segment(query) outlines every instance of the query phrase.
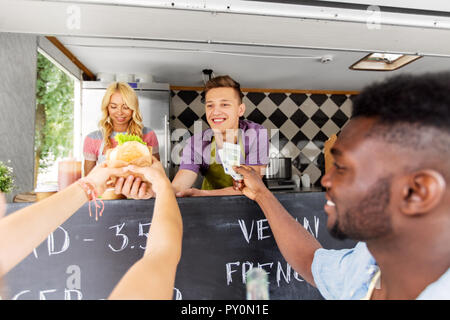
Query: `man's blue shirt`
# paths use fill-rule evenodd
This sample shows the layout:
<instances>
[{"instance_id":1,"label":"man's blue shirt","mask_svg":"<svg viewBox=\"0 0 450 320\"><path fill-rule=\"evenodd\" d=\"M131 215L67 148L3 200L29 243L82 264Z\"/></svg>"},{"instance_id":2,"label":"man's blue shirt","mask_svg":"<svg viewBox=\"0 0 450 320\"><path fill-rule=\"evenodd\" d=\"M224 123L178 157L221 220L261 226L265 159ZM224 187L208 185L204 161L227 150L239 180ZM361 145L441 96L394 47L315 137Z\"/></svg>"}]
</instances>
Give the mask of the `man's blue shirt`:
<instances>
[{"instance_id":1,"label":"man's blue shirt","mask_svg":"<svg viewBox=\"0 0 450 320\"><path fill-rule=\"evenodd\" d=\"M375 260L367 248L365 242L359 242L354 248L350 249L336 250L318 249L315 253L311 268L314 279L318 289L325 299L361 299L367 294L370 283L378 268ZM450 269L448 269L437 281L429 285L416 299L450 299Z\"/></svg>"}]
</instances>

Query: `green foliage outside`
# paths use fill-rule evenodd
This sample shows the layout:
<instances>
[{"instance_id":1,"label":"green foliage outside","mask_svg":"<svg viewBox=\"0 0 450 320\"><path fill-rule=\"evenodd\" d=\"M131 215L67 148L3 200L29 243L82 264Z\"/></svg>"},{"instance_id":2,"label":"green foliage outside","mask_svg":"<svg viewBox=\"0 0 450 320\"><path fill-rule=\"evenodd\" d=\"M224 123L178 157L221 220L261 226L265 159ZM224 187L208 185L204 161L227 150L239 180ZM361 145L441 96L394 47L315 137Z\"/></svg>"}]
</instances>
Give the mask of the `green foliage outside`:
<instances>
[{"instance_id":1,"label":"green foliage outside","mask_svg":"<svg viewBox=\"0 0 450 320\"><path fill-rule=\"evenodd\" d=\"M35 163L35 182L36 180L38 171L42 172L54 163L58 158L67 157L73 148L73 129L74 101L74 81L66 74L44 56L38 52L37 67L36 104Z\"/></svg>"},{"instance_id":2,"label":"green foliage outside","mask_svg":"<svg viewBox=\"0 0 450 320\"><path fill-rule=\"evenodd\" d=\"M12 167L11 167L0 161L0 191L3 193L7 193L11 192L14 188L14 182L13 171Z\"/></svg>"}]
</instances>

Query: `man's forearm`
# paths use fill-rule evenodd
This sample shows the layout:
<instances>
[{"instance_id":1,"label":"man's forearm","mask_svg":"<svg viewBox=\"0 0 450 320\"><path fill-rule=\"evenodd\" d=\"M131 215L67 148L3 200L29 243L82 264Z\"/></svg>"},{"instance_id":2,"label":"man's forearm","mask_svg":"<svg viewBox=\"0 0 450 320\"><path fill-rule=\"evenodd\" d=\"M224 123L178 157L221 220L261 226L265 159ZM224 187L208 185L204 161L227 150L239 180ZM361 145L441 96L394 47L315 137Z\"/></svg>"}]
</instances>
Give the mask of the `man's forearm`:
<instances>
[{"instance_id":1,"label":"man's forearm","mask_svg":"<svg viewBox=\"0 0 450 320\"><path fill-rule=\"evenodd\" d=\"M190 170L184 169L180 169L175 176L172 182L172 187L175 193L191 188L197 179L198 173L195 172Z\"/></svg>"},{"instance_id":2,"label":"man's forearm","mask_svg":"<svg viewBox=\"0 0 450 320\"><path fill-rule=\"evenodd\" d=\"M232 187L226 187L226 188L211 190L201 190L201 196L217 196L236 195L242 195L242 193L241 191L237 191Z\"/></svg>"},{"instance_id":3,"label":"man's forearm","mask_svg":"<svg viewBox=\"0 0 450 320\"><path fill-rule=\"evenodd\" d=\"M176 195L177 191L178 192L182 191L189 188L189 187L184 186L179 184L180 183L175 183L173 182L171 183L172 189Z\"/></svg>"},{"instance_id":4,"label":"man's forearm","mask_svg":"<svg viewBox=\"0 0 450 320\"><path fill-rule=\"evenodd\" d=\"M283 256L286 260L305 280L314 285L314 281L311 272L311 265L315 251L321 247L320 243L299 223L292 217L270 191L267 188L263 193L258 196L255 200L261 208L267 219L273 233L278 246Z\"/></svg>"}]
</instances>

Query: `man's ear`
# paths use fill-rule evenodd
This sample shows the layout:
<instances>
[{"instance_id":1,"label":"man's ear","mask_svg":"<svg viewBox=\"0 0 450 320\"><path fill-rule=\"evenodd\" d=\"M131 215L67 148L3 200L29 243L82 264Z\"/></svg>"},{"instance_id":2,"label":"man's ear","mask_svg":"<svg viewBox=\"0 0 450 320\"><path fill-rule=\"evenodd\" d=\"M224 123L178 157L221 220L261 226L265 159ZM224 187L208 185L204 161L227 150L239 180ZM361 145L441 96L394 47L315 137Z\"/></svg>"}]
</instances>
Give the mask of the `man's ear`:
<instances>
[{"instance_id":1,"label":"man's ear","mask_svg":"<svg viewBox=\"0 0 450 320\"><path fill-rule=\"evenodd\" d=\"M242 117L244 115L246 108L245 104L243 103L241 103L238 108L239 108L238 111L239 117Z\"/></svg>"},{"instance_id":2,"label":"man's ear","mask_svg":"<svg viewBox=\"0 0 450 320\"><path fill-rule=\"evenodd\" d=\"M445 180L441 174L434 170L422 170L417 172L412 173L403 188L401 210L404 214L411 215L421 215L429 212L439 205L444 195L446 188L446 184Z\"/></svg>"}]
</instances>

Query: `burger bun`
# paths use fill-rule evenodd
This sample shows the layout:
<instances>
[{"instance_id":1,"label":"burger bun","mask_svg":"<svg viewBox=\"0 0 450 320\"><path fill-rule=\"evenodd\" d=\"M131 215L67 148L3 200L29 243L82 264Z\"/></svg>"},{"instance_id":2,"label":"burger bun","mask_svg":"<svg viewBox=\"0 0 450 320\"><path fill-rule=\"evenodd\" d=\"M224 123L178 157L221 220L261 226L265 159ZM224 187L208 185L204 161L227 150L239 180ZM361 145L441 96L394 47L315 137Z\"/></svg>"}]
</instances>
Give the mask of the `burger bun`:
<instances>
[{"instance_id":1,"label":"burger bun","mask_svg":"<svg viewBox=\"0 0 450 320\"><path fill-rule=\"evenodd\" d=\"M152 165L152 147L148 146L136 141L128 141L112 149L107 150L106 155L106 163L108 167L114 168L118 168L125 167L129 165L133 165L141 167L150 166ZM130 175L130 172L124 172L121 174L117 177L126 177ZM140 176L134 173L133 173L133 176ZM140 177L143 179L143 176Z\"/></svg>"}]
</instances>

